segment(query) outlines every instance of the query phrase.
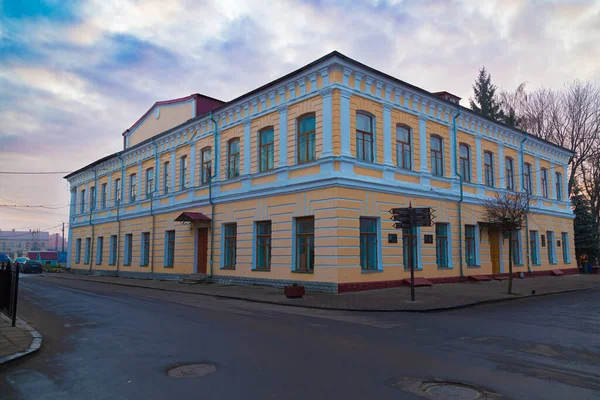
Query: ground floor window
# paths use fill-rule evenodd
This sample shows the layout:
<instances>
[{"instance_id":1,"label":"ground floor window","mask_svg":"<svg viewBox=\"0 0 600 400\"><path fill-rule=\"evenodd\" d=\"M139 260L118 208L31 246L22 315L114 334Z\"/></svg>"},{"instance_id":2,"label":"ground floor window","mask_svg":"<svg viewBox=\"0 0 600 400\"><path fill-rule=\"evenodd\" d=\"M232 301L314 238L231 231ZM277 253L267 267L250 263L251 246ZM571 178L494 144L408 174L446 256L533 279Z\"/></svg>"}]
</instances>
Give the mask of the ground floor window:
<instances>
[{"instance_id":1,"label":"ground floor window","mask_svg":"<svg viewBox=\"0 0 600 400\"><path fill-rule=\"evenodd\" d=\"M75 263L78 264L80 263L81 259L81 246L82 242L81 238L78 238L76 241L75 259Z\"/></svg>"},{"instance_id":2,"label":"ground floor window","mask_svg":"<svg viewBox=\"0 0 600 400\"><path fill-rule=\"evenodd\" d=\"M256 269L265 270L269 270L271 266L271 221L262 221L256 223Z\"/></svg>"},{"instance_id":3,"label":"ground floor window","mask_svg":"<svg viewBox=\"0 0 600 400\"><path fill-rule=\"evenodd\" d=\"M556 263L555 251L554 246L554 232L550 231L547 231L547 241L548 257L549 261L552 265Z\"/></svg>"},{"instance_id":4,"label":"ground floor window","mask_svg":"<svg viewBox=\"0 0 600 400\"><path fill-rule=\"evenodd\" d=\"M223 267L227 269L235 269L236 265L237 239L237 223L230 223L228 224L224 224L224 263Z\"/></svg>"},{"instance_id":5,"label":"ground floor window","mask_svg":"<svg viewBox=\"0 0 600 400\"><path fill-rule=\"evenodd\" d=\"M360 265L363 270L378 270L377 236L377 218L372 218L360 217Z\"/></svg>"},{"instance_id":6,"label":"ground floor window","mask_svg":"<svg viewBox=\"0 0 600 400\"><path fill-rule=\"evenodd\" d=\"M144 232L142 233L141 242L141 255L140 266L148 266L149 264L150 252L150 233L148 232Z\"/></svg>"},{"instance_id":7,"label":"ground floor window","mask_svg":"<svg viewBox=\"0 0 600 400\"><path fill-rule=\"evenodd\" d=\"M436 223L436 259L438 268L448 268L448 224L444 223Z\"/></svg>"},{"instance_id":8,"label":"ground floor window","mask_svg":"<svg viewBox=\"0 0 600 400\"><path fill-rule=\"evenodd\" d=\"M417 251L418 241L416 232L416 228L409 229L405 227L402 231L403 257L404 269L411 269L411 263L413 264L415 269L418 269L418 255Z\"/></svg>"},{"instance_id":9,"label":"ground floor window","mask_svg":"<svg viewBox=\"0 0 600 400\"><path fill-rule=\"evenodd\" d=\"M91 242L91 238L86 238L85 247L84 264L89 264L90 262Z\"/></svg>"},{"instance_id":10,"label":"ground floor window","mask_svg":"<svg viewBox=\"0 0 600 400\"><path fill-rule=\"evenodd\" d=\"M466 262L467 266L477 266L476 259L476 246L475 233L476 229L475 225L465 225L465 250Z\"/></svg>"},{"instance_id":11,"label":"ground floor window","mask_svg":"<svg viewBox=\"0 0 600 400\"><path fill-rule=\"evenodd\" d=\"M125 237L124 259L124 265L126 266L130 266L132 261L132 253L133 239L133 235L131 234L126 234Z\"/></svg>"},{"instance_id":12,"label":"ground floor window","mask_svg":"<svg viewBox=\"0 0 600 400\"><path fill-rule=\"evenodd\" d=\"M99 237L97 238L96 255L96 263L97 265L101 265L102 264L103 252L103 237Z\"/></svg>"},{"instance_id":13,"label":"ground floor window","mask_svg":"<svg viewBox=\"0 0 600 400\"><path fill-rule=\"evenodd\" d=\"M116 265L117 251L117 235L112 235L110 238L110 245L109 243L110 248L109 265Z\"/></svg>"},{"instance_id":14,"label":"ground floor window","mask_svg":"<svg viewBox=\"0 0 600 400\"><path fill-rule=\"evenodd\" d=\"M174 265L175 240L175 230L170 230L165 232L165 255L164 266L172 268Z\"/></svg>"},{"instance_id":15,"label":"ground floor window","mask_svg":"<svg viewBox=\"0 0 600 400\"><path fill-rule=\"evenodd\" d=\"M529 232L530 253L531 261L533 265L538 265L540 264L539 259L538 238L538 231L533 231L533 230Z\"/></svg>"},{"instance_id":16,"label":"ground floor window","mask_svg":"<svg viewBox=\"0 0 600 400\"><path fill-rule=\"evenodd\" d=\"M295 270L301 272L314 272L314 217L296 218L296 251Z\"/></svg>"},{"instance_id":17,"label":"ground floor window","mask_svg":"<svg viewBox=\"0 0 600 400\"><path fill-rule=\"evenodd\" d=\"M563 262L566 263L570 263L569 254L568 237L568 233L566 232L562 232L561 234L562 246Z\"/></svg>"}]
</instances>

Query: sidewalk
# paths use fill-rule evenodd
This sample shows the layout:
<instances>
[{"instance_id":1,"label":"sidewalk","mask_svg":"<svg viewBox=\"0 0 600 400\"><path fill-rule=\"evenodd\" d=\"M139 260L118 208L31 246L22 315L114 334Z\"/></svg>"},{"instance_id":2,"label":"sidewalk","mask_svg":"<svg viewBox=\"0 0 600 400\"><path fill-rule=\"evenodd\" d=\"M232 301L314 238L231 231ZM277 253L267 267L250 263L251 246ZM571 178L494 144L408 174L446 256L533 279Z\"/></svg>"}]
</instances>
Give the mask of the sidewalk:
<instances>
[{"instance_id":1,"label":"sidewalk","mask_svg":"<svg viewBox=\"0 0 600 400\"><path fill-rule=\"evenodd\" d=\"M42 336L34 329L22 320L18 319L15 327L12 327L11 320L3 314L0 314L0 365L21 357L36 351L40 348L42 340Z\"/></svg>"},{"instance_id":2,"label":"sidewalk","mask_svg":"<svg viewBox=\"0 0 600 400\"><path fill-rule=\"evenodd\" d=\"M569 275L560 277L548 276L513 280L513 291L521 295L506 295L508 281L496 281L473 283L438 284L431 287L416 287L416 302L410 302L410 287L404 287L338 294L308 293L301 299L287 299L283 293L283 289L261 286L246 286L211 284L202 284L190 285L176 282L67 274L45 275L45 279L57 279L76 280L145 288L166 291L194 294L272 304L311 308L353 311L413 311L418 312L439 311L486 303L519 299L544 295L596 288L600 288L600 275Z\"/></svg>"}]
</instances>

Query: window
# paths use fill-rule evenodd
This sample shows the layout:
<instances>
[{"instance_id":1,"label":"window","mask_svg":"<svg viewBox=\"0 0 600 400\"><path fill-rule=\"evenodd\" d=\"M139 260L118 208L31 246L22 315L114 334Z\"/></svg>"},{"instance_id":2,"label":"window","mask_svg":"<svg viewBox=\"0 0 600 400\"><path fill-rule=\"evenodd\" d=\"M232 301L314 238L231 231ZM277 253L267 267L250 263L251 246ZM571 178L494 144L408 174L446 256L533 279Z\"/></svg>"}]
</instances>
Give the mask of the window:
<instances>
[{"instance_id":1,"label":"window","mask_svg":"<svg viewBox=\"0 0 600 400\"><path fill-rule=\"evenodd\" d=\"M141 253L140 266L148 266L149 264L150 252L150 233L148 232L143 232L141 238Z\"/></svg>"},{"instance_id":2,"label":"window","mask_svg":"<svg viewBox=\"0 0 600 400\"><path fill-rule=\"evenodd\" d=\"M81 259L81 249L82 239L80 238L79 237L76 241L75 259L75 263L78 264L80 263ZM3 242L3 246L4 248L4 244Z\"/></svg>"},{"instance_id":3,"label":"window","mask_svg":"<svg viewBox=\"0 0 600 400\"><path fill-rule=\"evenodd\" d=\"M95 209L97 204L96 191L96 187L91 187L90 190L90 210L94 210Z\"/></svg>"},{"instance_id":4,"label":"window","mask_svg":"<svg viewBox=\"0 0 600 400\"><path fill-rule=\"evenodd\" d=\"M530 231L529 233L530 255L531 259L531 263L534 265L538 265L540 264L539 259L538 238L538 232L536 231Z\"/></svg>"},{"instance_id":5,"label":"window","mask_svg":"<svg viewBox=\"0 0 600 400\"><path fill-rule=\"evenodd\" d=\"M114 185L115 199L115 206L117 206L120 204L121 200L121 179L116 179Z\"/></svg>"},{"instance_id":6,"label":"window","mask_svg":"<svg viewBox=\"0 0 600 400\"><path fill-rule=\"evenodd\" d=\"M373 122L371 117L361 113L356 113L356 150L357 158L364 161L373 162Z\"/></svg>"},{"instance_id":7,"label":"window","mask_svg":"<svg viewBox=\"0 0 600 400\"><path fill-rule=\"evenodd\" d=\"M566 263L570 263L569 254L568 237L568 233L566 232L562 232L561 234L562 246L563 262Z\"/></svg>"},{"instance_id":8,"label":"window","mask_svg":"<svg viewBox=\"0 0 600 400\"><path fill-rule=\"evenodd\" d=\"M165 261L164 263L165 267L173 267L174 265L175 240L175 230L170 230L165 232Z\"/></svg>"},{"instance_id":9,"label":"window","mask_svg":"<svg viewBox=\"0 0 600 400\"><path fill-rule=\"evenodd\" d=\"M212 149L209 147L202 150L201 155L201 184L208 184L211 178Z\"/></svg>"},{"instance_id":10,"label":"window","mask_svg":"<svg viewBox=\"0 0 600 400\"><path fill-rule=\"evenodd\" d=\"M541 184L542 196L546 198L548 197L548 187L547 183L548 179L547 173L547 169L543 168L541 170Z\"/></svg>"},{"instance_id":11,"label":"window","mask_svg":"<svg viewBox=\"0 0 600 400\"><path fill-rule=\"evenodd\" d=\"M556 172L555 175L556 198L558 201L562 201L562 175L560 172Z\"/></svg>"},{"instance_id":12,"label":"window","mask_svg":"<svg viewBox=\"0 0 600 400\"><path fill-rule=\"evenodd\" d=\"M460 171L462 178L464 182L471 182L471 172L470 151L469 146L465 144L460 144L459 149L460 161Z\"/></svg>"},{"instance_id":13,"label":"window","mask_svg":"<svg viewBox=\"0 0 600 400\"><path fill-rule=\"evenodd\" d=\"M297 151L298 163L303 163L315 160L316 156L315 137L316 119L314 114L311 114L298 118L298 133L297 144L298 148Z\"/></svg>"},{"instance_id":14,"label":"window","mask_svg":"<svg viewBox=\"0 0 600 400\"><path fill-rule=\"evenodd\" d=\"M186 189L188 183L187 180L187 171L188 167L187 163L188 161L187 156L184 156L180 157L180 189L182 190Z\"/></svg>"},{"instance_id":15,"label":"window","mask_svg":"<svg viewBox=\"0 0 600 400\"><path fill-rule=\"evenodd\" d=\"M112 235L110 238L110 242L109 247L110 245L109 265L116 265L117 251L117 242L118 238L117 235Z\"/></svg>"},{"instance_id":16,"label":"window","mask_svg":"<svg viewBox=\"0 0 600 400\"><path fill-rule=\"evenodd\" d=\"M416 234L416 228L410 229L404 228L402 231L403 253L403 257L404 269L411 269L411 262L416 270L418 267L418 256L417 252L418 242L418 237Z\"/></svg>"},{"instance_id":17,"label":"window","mask_svg":"<svg viewBox=\"0 0 600 400\"><path fill-rule=\"evenodd\" d=\"M296 251L295 270L301 272L314 272L314 217L296 218Z\"/></svg>"},{"instance_id":18,"label":"window","mask_svg":"<svg viewBox=\"0 0 600 400\"><path fill-rule=\"evenodd\" d=\"M465 250L466 260L467 266L476 266L475 230L476 230L474 225L465 225Z\"/></svg>"},{"instance_id":19,"label":"window","mask_svg":"<svg viewBox=\"0 0 600 400\"><path fill-rule=\"evenodd\" d=\"M166 194L169 192L170 176L170 163L167 161L163 163L163 193Z\"/></svg>"},{"instance_id":20,"label":"window","mask_svg":"<svg viewBox=\"0 0 600 400\"><path fill-rule=\"evenodd\" d=\"M274 168L274 131L273 127L269 127L271 128L266 128L259 132L259 171L261 172L271 170Z\"/></svg>"},{"instance_id":21,"label":"window","mask_svg":"<svg viewBox=\"0 0 600 400\"><path fill-rule=\"evenodd\" d=\"M130 177L130 183L129 188L130 186L129 201L130 203L135 202L137 193L137 175L135 174L131 174Z\"/></svg>"},{"instance_id":22,"label":"window","mask_svg":"<svg viewBox=\"0 0 600 400\"><path fill-rule=\"evenodd\" d=\"M554 232L550 231L547 231L547 241L548 257L549 261L552 265L556 263L554 246L555 246L554 239Z\"/></svg>"},{"instance_id":23,"label":"window","mask_svg":"<svg viewBox=\"0 0 600 400\"><path fill-rule=\"evenodd\" d=\"M377 218L366 218L360 217L360 262L362 270L378 270L377 238Z\"/></svg>"},{"instance_id":24,"label":"window","mask_svg":"<svg viewBox=\"0 0 600 400\"><path fill-rule=\"evenodd\" d=\"M448 224L444 223L435 223L436 231L436 256L437 264L438 268L448 268Z\"/></svg>"},{"instance_id":25,"label":"window","mask_svg":"<svg viewBox=\"0 0 600 400\"><path fill-rule=\"evenodd\" d=\"M485 185L489 187L493 187L495 186L494 181L494 170L493 153L489 152L490 151L485 151L484 154L484 169L485 181Z\"/></svg>"},{"instance_id":26,"label":"window","mask_svg":"<svg viewBox=\"0 0 600 400\"><path fill-rule=\"evenodd\" d=\"M133 239L133 235L131 234L126 234L125 237L124 261L124 266L130 266L132 261L132 253Z\"/></svg>"},{"instance_id":27,"label":"window","mask_svg":"<svg viewBox=\"0 0 600 400\"><path fill-rule=\"evenodd\" d=\"M430 148L431 166L432 174L436 176L444 176L443 165L443 147L442 138L438 136L431 136L430 141Z\"/></svg>"},{"instance_id":28,"label":"window","mask_svg":"<svg viewBox=\"0 0 600 400\"><path fill-rule=\"evenodd\" d=\"M519 237L520 236L520 232L516 231L512 233L512 237L511 244L512 250L513 264L516 265L520 265L522 264L521 259L521 249Z\"/></svg>"},{"instance_id":29,"label":"window","mask_svg":"<svg viewBox=\"0 0 600 400\"><path fill-rule=\"evenodd\" d=\"M240 162L240 139L236 138L229 141L228 146L228 171L227 175L228 179L232 179L238 177L240 174L239 170Z\"/></svg>"},{"instance_id":30,"label":"window","mask_svg":"<svg viewBox=\"0 0 600 400\"><path fill-rule=\"evenodd\" d=\"M154 168L148 168L146 171L146 198L151 198L154 192Z\"/></svg>"},{"instance_id":31,"label":"window","mask_svg":"<svg viewBox=\"0 0 600 400\"><path fill-rule=\"evenodd\" d=\"M236 265L237 229L237 224L235 223L223 224L224 230L224 261L223 268L228 269L235 269Z\"/></svg>"},{"instance_id":32,"label":"window","mask_svg":"<svg viewBox=\"0 0 600 400\"><path fill-rule=\"evenodd\" d=\"M97 238L96 255L96 263L97 265L101 265L102 264L103 252L103 237L99 237Z\"/></svg>"},{"instance_id":33,"label":"window","mask_svg":"<svg viewBox=\"0 0 600 400\"><path fill-rule=\"evenodd\" d=\"M396 128L396 143L397 163L398 167L410 170L412 167L411 142L411 131L406 127L399 125Z\"/></svg>"},{"instance_id":34,"label":"window","mask_svg":"<svg viewBox=\"0 0 600 400\"><path fill-rule=\"evenodd\" d=\"M103 183L101 186L101 203L100 207L101 209L105 209L107 206L107 183Z\"/></svg>"},{"instance_id":35,"label":"window","mask_svg":"<svg viewBox=\"0 0 600 400\"><path fill-rule=\"evenodd\" d=\"M91 238L87 237L85 243L85 249L84 260L84 264L88 264L90 263L91 253L90 255L91 249Z\"/></svg>"},{"instance_id":36,"label":"window","mask_svg":"<svg viewBox=\"0 0 600 400\"><path fill-rule=\"evenodd\" d=\"M514 177L514 163L512 158L510 157L506 157L505 160L505 172L506 188L509 190L514 190L515 186Z\"/></svg>"},{"instance_id":37,"label":"window","mask_svg":"<svg viewBox=\"0 0 600 400\"><path fill-rule=\"evenodd\" d=\"M261 222L256 222L256 269L265 270L269 270L271 266L271 221L265 221Z\"/></svg>"},{"instance_id":38,"label":"window","mask_svg":"<svg viewBox=\"0 0 600 400\"><path fill-rule=\"evenodd\" d=\"M82 190L80 193L80 211L81 213L85 212L85 190Z\"/></svg>"},{"instance_id":39,"label":"window","mask_svg":"<svg viewBox=\"0 0 600 400\"><path fill-rule=\"evenodd\" d=\"M532 167L530 163L524 163L523 180L524 190L531 194L532 192L533 185L532 184Z\"/></svg>"}]
</instances>

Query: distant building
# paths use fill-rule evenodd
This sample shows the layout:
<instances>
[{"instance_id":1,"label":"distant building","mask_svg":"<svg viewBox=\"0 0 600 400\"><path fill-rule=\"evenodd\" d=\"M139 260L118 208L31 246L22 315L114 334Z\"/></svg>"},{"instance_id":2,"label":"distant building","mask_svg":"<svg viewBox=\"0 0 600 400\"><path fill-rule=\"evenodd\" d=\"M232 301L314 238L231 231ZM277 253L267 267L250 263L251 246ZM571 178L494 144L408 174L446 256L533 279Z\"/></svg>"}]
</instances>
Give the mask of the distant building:
<instances>
[{"instance_id":1,"label":"distant building","mask_svg":"<svg viewBox=\"0 0 600 400\"><path fill-rule=\"evenodd\" d=\"M43 251L48 248L49 232L42 232L34 230L26 231L18 231L14 230L6 231L0 230L0 253L6 254L12 258L24 256L30 251Z\"/></svg>"},{"instance_id":2,"label":"distant building","mask_svg":"<svg viewBox=\"0 0 600 400\"><path fill-rule=\"evenodd\" d=\"M61 252L63 248L63 237L62 235L58 233L53 233L55 234L50 234L49 237L48 243L46 249ZM67 251L68 247L68 243L65 237L64 240L64 251Z\"/></svg>"}]
</instances>

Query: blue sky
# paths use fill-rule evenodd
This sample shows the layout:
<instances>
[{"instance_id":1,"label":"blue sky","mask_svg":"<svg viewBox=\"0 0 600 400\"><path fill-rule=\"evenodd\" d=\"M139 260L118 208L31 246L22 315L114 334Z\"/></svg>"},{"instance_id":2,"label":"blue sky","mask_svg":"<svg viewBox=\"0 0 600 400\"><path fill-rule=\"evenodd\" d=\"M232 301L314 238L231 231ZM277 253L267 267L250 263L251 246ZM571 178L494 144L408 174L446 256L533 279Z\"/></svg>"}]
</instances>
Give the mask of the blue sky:
<instances>
[{"instance_id":1,"label":"blue sky","mask_svg":"<svg viewBox=\"0 0 600 400\"><path fill-rule=\"evenodd\" d=\"M492 73L494 83L509 90L526 81L528 88L558 87L576 78L600 83L600 1L544 1L508 0L486 1L457 0L391 1L323 1L220 0L210 1L178 0L0 0L0 170L74 170L122 147L121 133L140 117L155 101L181 97L197 92L228 101L334 50L430 91L447 90L462 97L467 106L473 80L482 64ZM68 204L68 188L61 176L0 176L0 204L41 204L60 207ZM32 211L0 207L0 229L50 227L68 219L68 207Z\"/></svg>"}]
</instances>

